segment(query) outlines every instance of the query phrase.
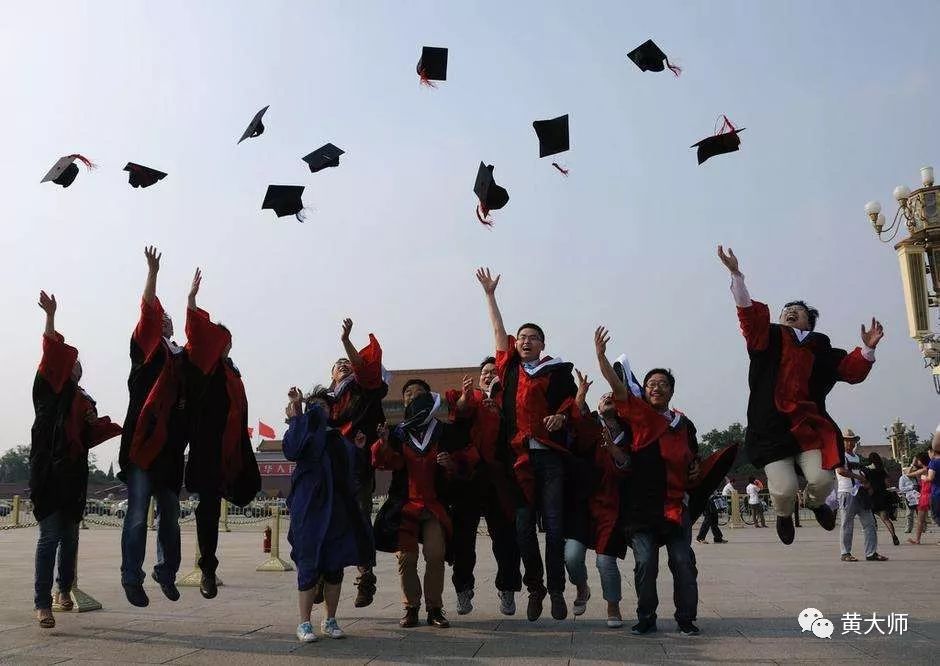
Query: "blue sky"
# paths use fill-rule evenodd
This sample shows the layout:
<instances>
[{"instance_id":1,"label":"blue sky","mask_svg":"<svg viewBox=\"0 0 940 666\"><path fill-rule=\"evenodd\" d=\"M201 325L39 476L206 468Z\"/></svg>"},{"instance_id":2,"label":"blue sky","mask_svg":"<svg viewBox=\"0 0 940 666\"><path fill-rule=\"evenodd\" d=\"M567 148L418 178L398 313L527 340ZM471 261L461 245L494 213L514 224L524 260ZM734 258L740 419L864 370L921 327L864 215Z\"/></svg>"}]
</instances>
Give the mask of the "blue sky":
<instances>
[{"instance_id":1,"label":"blue sky","mask_svg":"<svg viewBox=\"0 0 940 666\"><path fill-rule=\"evenodd\" d=\"M504 274L498 294L509 326L534 319L548 331L548 349L596 375L591 333L599 322L613 329L612 352L628 351L638 369L668 364L679 376L675 403L705 430L745 418L747 365L724 270L713 254L719 241L736 249L753 295L777 308L787 300L804 297L823 311L819 326L839 346L856 346L860 323L878 314L888 330L870 379L860 387L837 386L829 405L836 420L874 441L897 415L926 434L937 425L937 397L907 331L896 258L872 233L862 206L875 197L888 207L894 184L917 185L919 168L940 156L933 119L940 100L931 80L933 30L940 16L936 2L908 2L903 13L888 3L748 2L15 2L7 6L0 30L0 78L4 83L0 169L4 332L0 450L28 441L32 414L30 388L39 354L43 317L35 301L40 287L58 295L60 329L83 355L86 387L118 421L126 410L127 351L146 271L142 247L155 243L164 253L158 292L182 331L186 291L195 266L205 271L201 304L234 331L233 357L244 373L253 419L280 426L286 389L323 380L339 351L340 320L354 317L356 342L373 330L382 340L389 369L475 364L493 346L474 267L485 264ZM538 153L531 121L570 113L571 151L559 157L572 173L564 180ZM512 197L488 231L474 219L473 180L483 159ZM744 131L741 151L697 166L691 144L708 135L722 112ZM307 224L259 210L267 184L306 184ZM422 44L450 47L448 81L431 91L419 86L414 69ZM57 157L79 151L101 164L65 190L39 180ZM626 58L627 51L652 36L684 73L641 74ZM299 158L328 141L346 150L339 167L311 175ZM167 171L170 176L148 190L132 190L121 168L129 160ZM264 136L234 145L253 113L269 103ZM116 440L97 449L103 467L116 456Z\"/></svg>"}]
</instances>

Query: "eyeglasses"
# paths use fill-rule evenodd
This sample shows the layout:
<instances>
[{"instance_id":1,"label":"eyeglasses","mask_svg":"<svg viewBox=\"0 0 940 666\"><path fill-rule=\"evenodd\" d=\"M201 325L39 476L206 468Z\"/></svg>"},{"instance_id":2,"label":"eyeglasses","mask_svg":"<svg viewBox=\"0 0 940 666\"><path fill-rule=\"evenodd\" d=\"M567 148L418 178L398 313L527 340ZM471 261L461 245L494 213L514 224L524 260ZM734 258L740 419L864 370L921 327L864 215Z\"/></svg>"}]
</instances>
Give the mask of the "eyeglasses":
<instances>
[{"instance_id":1,"label":"eyeglasses","mask_svg":"<svg viewBox=\"0 0 940 666\"><path fill-rule=\"evenodd\" d=\"M529 341L533 342L536 341L541 342L541 338L537 335L519 335L517 338L518 341L523 342Z\"/></svg>"},{"instance_id":2,"label":"eyeglasses","mask_svg":"<svg viewBox=\"0 0 940 666\"><path fill-rule=\"evenodd\" d=\"M646 383L644 387L647 389L666 389L670 388L670 382L663 380L665 381L651 381Z\"/></svg>"}]
</instances>

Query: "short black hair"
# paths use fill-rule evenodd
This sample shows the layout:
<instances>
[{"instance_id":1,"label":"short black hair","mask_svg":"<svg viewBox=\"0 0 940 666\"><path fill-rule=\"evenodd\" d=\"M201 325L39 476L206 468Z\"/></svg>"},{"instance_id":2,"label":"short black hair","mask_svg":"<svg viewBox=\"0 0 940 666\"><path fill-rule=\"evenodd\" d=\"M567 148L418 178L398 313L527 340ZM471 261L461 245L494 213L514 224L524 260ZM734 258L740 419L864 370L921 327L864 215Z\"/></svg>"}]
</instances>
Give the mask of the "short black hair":
<instances>
[{"instance_id":1,"label":"short black hair","mask_svg":"<svg viewBox=\"0 0 940 666\"><path fill-rule=\"evenodd\" d=\"M528 322L520 326L517 330L517 338L523 329L529 328L537 331L541 341L545 344L545 335L543 329L538 325L534 323Z\"/></svg>"},{"instance_id":2,"label":"short black hair","mask_svg":"<svg viewBox=\"0 0 940 666\"><path fill-rule=\"evenodd\" d=\"M750 476L749 479L749 483L753 483L752 484L756 481L756 477L752 476Z\"/></svg>"},{"instance_id":3,"label":"short black hair","mask_svg":"<svg viewBox=\"0 0 940 666\"><path fill-rule=\"evenodd\" d=\"M491 364L496 364L496 360L494 356L489 356L484 358L479 365L479 368L482 370L486 365Z\"/></svg>"},{"instance_id":4,"label":"short black hair","mask_svg":"<svg viewBox=\"0 0 940 666\"><path fill-rule=\"evenodd\" d=\"M647 372L644 378L643 383L644 389L647 382L651 376L658 374L664 375L670 385L670 389L674 394L676 382L675 378L670 369L662 368L654 368Z\"/></svg>"},{"instance_id":5,"label":"short black hair","mask_svg":"<svg viewBox=\"0 0 940 666\"><path fill-rule=\"evenodd\" d=\"M431 393L431 387L425 380L417 378L412 378L407 381L402 388L402 396L408 388L413 385L418 385L422 387L426 392Z\"/></svg>"},{"instance_id":6,"label":"short black hair","mask_svg":"<svg viewBox=\"0 0 940 666\"><path fill-rule=\"evenodd\" d=\"M869 456L869 461L875 468L879 470L883 470L884 466L883 461L880 455L876 452L872 452Z\"/></svg>"},{"instance_id":7,"label":"short black hair","mask_svg":"<svg viewBox=\"0 0 940 666\"><path fill-rule=\"evenodd\" d=\"M816 323L820 313L816 308L809 305L804 300L798 300L794 301L790 301L784 305L784 309L791 306L801 306L807 313L811 331L815 330Z\"/></svg>"}]
</instances>

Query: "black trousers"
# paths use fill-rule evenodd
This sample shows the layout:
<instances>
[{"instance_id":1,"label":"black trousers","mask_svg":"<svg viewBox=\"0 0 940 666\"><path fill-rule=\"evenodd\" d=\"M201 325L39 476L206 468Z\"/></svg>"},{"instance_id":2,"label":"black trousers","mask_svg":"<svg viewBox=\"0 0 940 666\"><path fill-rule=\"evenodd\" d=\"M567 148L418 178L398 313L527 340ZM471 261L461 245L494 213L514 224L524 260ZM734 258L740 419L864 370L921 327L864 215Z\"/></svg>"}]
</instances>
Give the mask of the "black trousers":
<instances>
[{"instance_id":1,"label":"black trousers","mask_svg":"<svg viewBox=\"0 0 940 666\"><path fill-rule=\"evenodd\" d=\"M200 494L199 501L195 510L198 543L200 552L198 565L203 574L214 575L218 566L218 560L216 556L218 541L221 500L219 496Z\"/></svg>"},{"instance_id":2,"label":"black trousers","mask_svg":"<svg viewBox=\"0 0 940 666\"><path fill-rule=\"evenodd\" d=\"M481 515L485 516L492 543L492 552L497 564L496 587L498 591L520 591L522 587L521 560L514 524L506 515L500 503L494 488L490 487L484 494L483 501L457 503L452 508L453 537L451 543L453 566L452 581L456 592L460 593L475 588L474 570L476 562L476 539Z\"/></svg>"},{"instance_id":3,"label":"black trousers","mask_svg":"<svg viewBox=\"0 0 940 666\"><path fill-rule=\"evenodd\" d=\"M715 541L719 541L723 540L723 535L718 524L718 518L717 511L713 510L707 510L703 513L702 522L697 536L697 540L704 540L710 528Z\"/></svg>"}]
</instances>

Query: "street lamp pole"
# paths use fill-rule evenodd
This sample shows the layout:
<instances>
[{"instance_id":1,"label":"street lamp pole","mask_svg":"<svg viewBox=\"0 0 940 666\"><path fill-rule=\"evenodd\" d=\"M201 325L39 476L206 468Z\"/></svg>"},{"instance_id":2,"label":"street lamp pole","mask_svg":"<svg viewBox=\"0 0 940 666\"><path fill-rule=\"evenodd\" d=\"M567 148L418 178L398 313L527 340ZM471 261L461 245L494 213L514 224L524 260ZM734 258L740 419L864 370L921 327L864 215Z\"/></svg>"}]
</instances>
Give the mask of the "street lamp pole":
<instances>
[{"instance_id":1,"label":"street lamp pole","mask_svg":"<svg viewBox=\"0 0 940 666\"><path fill-rule=\"evenodd\" d=\"M874 201L866 203L865 210L879 239L886 243L893 242L899 233L903 222L908 234L894 245L898 257L910 336L919 343L925 367L931 369L936 390L940 394L940 336L932 330L930 318L930 308L940 307L940 203L940 186L934 185L934 172L932 167L922 167L921 172L922 187L912 191L907 186L899 185L894 190L893 195L898 204L892 223L887 226L880 202Z\"/></svg>"}]
</instances>

